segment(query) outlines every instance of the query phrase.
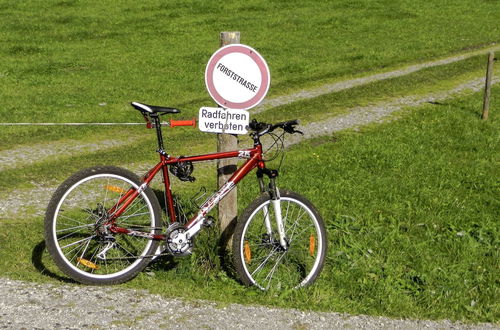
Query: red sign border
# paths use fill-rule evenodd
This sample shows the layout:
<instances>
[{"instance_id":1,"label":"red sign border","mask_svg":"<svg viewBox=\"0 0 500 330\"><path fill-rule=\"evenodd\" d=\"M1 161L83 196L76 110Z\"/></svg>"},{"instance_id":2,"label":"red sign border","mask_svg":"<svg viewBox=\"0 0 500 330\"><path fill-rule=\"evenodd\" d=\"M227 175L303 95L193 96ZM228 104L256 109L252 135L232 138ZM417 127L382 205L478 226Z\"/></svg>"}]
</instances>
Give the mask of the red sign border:
<instances>
[{"instance_id":1,"label":"red sign border","mask_svg":"<svg viewBox=\"0 0 500 330\"><path fill-rule=\"evenodd\" d=\"M254 107L259 104L266 95L270 84L270 72L266 62L263 58L257 51L250 47L242 44L231 44L221 48L212 55L206 67L205 74L205 81L208 92L217 104L225 108L247 110ZM242 53L252 58L260 70L261 74L261 82L259 90L254 97L245 102L237 103L226 100L218 93L214 85L213 79L213 75L216 65L221 58L232 53Z\"/></svg>"}]
</instances>

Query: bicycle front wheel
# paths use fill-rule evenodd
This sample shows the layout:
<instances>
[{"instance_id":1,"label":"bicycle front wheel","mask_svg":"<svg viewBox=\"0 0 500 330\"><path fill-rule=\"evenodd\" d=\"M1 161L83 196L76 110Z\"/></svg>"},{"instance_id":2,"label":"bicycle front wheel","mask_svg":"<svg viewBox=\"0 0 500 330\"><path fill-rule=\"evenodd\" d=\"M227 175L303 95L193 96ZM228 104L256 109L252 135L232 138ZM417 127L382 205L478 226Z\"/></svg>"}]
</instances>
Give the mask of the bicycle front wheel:
<instances>
[{"instance_id":1,"label":"bicycle front wheel","mask_svg":"<svg viewBox=\"0 0 500 330\"><path fill-rule=\"evenodd\" d=\"M275 210L267 193L258 198L247 208L239 219L235 231L233 243L234 260L236 269L244 285L254 285L263 290L273 289L278 290L303 287L313 283L323 268L327 245L326 232L323 220L312 204L307 199L293 192L280 191L280 209L285 232L286 248L281 246L276 221Z\"/></svg>"},{"instance_id":2,"label":"bicycle front wheel","mask_svg":"<svg viewBox=\"0 0 500 330\"><path fill-rule=\"evenodd\" d=\"M132 278L145 267L158 247L158 242L138 235L115 234L109 230L109 219L116 210L116 206L126 200L126 194L130 189L137 190L141 184L140 179L133 173L117 167L106 166L88 168L77 173L68 179L57 189L49 203L45 219L45 236L47 249L57 265L64 273L80 283L99 285L122 283ZM161 209L157 199L152 190L147 186L115 221L117 226L146 234L159 234L161 230Z\"/></svg>"}]
</instances>

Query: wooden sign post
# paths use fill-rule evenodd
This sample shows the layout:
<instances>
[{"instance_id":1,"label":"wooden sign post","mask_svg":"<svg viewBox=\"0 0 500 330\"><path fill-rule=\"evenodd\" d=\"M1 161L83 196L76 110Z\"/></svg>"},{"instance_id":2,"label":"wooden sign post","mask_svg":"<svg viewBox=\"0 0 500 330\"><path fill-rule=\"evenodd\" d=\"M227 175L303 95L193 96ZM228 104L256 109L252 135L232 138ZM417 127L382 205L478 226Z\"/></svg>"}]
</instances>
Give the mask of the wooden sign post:
<instances>
[{"instance_id":1,"label":"wooden sign post","mask_svg":"<svg viewBox=\"0 0 500 330\"><path fill-rule=\"evenodd\" d=\"M207 64L205 72L205 84L210 95L219 107L201 107L199 114L200 131L218 133L218 138L217 152L222 152L238 150L238 144L237 135L230 134L246 134L250 115L247 111L260 103L266 95L270 85L270 73L266 61L255 49L240 43L240 32L222 32L220 36L220 47L211 57ZM219 203L218 209L221 233L221 248L225 249L230 246L232 235L236 224L237 212L237 191L234 187ZM218 160L218 186L220 190L237 170L237 161L230 159ZM238 113L242 120L229 119L228 113ZM221 120L223 113L225 120Z\"/></svg>"},{"instance_id":2,"label":"wooden sign post","mask_svg":"<svg viewBox=\"0 0 500 330\"><path fill-rule=\"evenodd\" d=\"M220 224L221 236L221 244L230 246L231 238L236 224L237 212L237 188L235 187L226 197L219 202L218 211L218 215ZM218 161L217 167L218 183L218 188L220 188L231 176L237 169L237 161L230 159L223 159ZM238 149L238 141L236 135L224 134L217 134L217 152L231 151ZM221 32L220 37L220 46L223 47L230 44L240 44L240 32Z\"/></svg>"}]
</instances>

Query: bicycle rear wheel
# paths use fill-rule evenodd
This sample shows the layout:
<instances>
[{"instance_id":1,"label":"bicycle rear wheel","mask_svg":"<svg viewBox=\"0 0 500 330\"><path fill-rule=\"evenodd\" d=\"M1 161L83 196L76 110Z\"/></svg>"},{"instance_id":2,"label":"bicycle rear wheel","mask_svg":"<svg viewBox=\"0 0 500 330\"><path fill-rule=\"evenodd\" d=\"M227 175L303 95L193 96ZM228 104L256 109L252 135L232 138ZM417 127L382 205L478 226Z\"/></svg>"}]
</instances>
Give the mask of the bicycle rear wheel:
<instances>
[{"instance_id":1,"label":"bicycle rear wheel","mask_svg":"<svg viewBox=\"0 0 500 330\"><path fill-rule=\"evenodd\" d=\"M278 290L303 287L313 283L323 268L327 245L326 232L323 220L312 204L307 199L293 192L280 191L280 197L281 210L286 239L288 246L286 250L280 245L274 210L268 193L264 194L253 202L249 206L238 220L234 236L233 244L234 262L241 279L245 285L255 285L263 290L273 289ZM266 216L270 221L271 233L265 223Z\"/></svg>"},{"instance_id":2,"label":"bicycle rear wheel","mask_svg":"<svg viewBox=\"0 0 500 330\"><path fill-rule=\"evenodd\" d=\"M99 285L122 283L134 277L147 265L158 246L159 242L144 237L115 234L110 231L107 221L114 211L114 207L130 189L138 189L141 184L140 179L133 173L117 167L106 166L85 169L68 178L55 192L47 208L45 220L45 236L47 249L57 265L66 275L81 283ZM148 234L159 234L161 230L161 209L157 199L152 190L147 186L116 220L116 226Z\"/></svg>"}]
</instances>

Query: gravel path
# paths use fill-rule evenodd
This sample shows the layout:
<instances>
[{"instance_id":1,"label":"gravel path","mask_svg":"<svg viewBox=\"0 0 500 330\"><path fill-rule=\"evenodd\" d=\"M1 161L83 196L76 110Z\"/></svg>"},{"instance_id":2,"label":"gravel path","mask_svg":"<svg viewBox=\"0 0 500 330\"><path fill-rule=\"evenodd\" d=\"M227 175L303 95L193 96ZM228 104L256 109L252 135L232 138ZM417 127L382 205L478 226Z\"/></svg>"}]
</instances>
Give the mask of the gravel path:
<instances>
[{"instance_id":1,"label":"gravel path","mask_svg":"<svg viewBox=\"0 0 500 330\"><path fill-rule=\"evenodd\" d=\"M89 153L97 151L103 151L112 148L128 145L136 141L140 140L140 137L132 137L128 136L126 140L103 140L92 143L86 143L80 140L71 140L55 141L47 143L32 144L13 149L9 149L0 151L0 171L28 165L55 157L67 157L76 156L83 153Z\"/></svg>"},{"instance_id":2,"label":"gravel path","mask_svg":"<svg viewBox=\"0 0 500 330\"><path fill-rule=\"evenodd\" d=\"M298 143L302 140L331 134L337 131L350 128L359 127L375 122L379 122L387 120L394 112L399 111L405 108L409 109L420 106L426 103L433 103L440 102L463 93L472 93L477 92L484 88L484 78L477 78L461 84L450 90L426 95L414 96L408 96L373 105L353 108L343 115L333 117L323 121L310 123L300 128L304 132L304 136L296 135L287 138L286 144L287 146ZM492 79L492 85L499 82L500 78Z\"/></svg>"},{"instance_id":3,"label":"gravel path","mask_svg":"<svg viewBox=\"0 0 500 330\"><path fill-rule=\"evenodd\" d=\"M447 321L399 320L382 317L358 316L336 313L307 312L291 309L283 309L233 304L221 306L209 301L186 301L178 299L168 299L140 290L119 290L115 288L68 285L37 284L6 279L0 279L0 296L4 297L0 302L0 328L13 329L44 329L115 328L119 329L144 328L191 329L195 328L224 329L332 329L340 328L369 329L377 328L396 329L500 329L495 324L468 325Z\"/></svg>"}]
</instances>

